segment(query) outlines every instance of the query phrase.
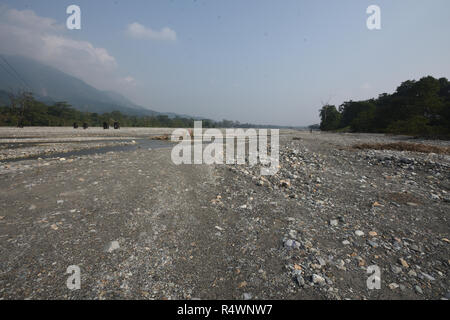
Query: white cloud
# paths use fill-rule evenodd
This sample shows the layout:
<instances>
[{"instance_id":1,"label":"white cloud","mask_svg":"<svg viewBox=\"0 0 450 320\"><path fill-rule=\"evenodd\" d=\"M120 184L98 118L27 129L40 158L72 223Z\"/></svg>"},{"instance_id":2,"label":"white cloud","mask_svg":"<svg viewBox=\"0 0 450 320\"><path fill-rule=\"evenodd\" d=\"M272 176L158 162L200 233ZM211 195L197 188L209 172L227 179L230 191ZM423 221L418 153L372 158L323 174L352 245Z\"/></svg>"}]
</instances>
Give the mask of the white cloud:
<instances>
[{"instance_id":1,"label":"white cloud","mask_svg":"<svg viewBox=\"0 0 450 320\"><path fill-rule=\"evenodd\" d=\"M100 89L116 90L120 91L127 84L133 85L132 81L120 81L121 77L117 73L117 61L106 49L98 47L87 41L71 39L70 32L63 25L50 18L40 17L30 10L18 10L0 6L0 53L14 55L20 55L35 59L81 79L90 84Z\"/></svg>"},{"instance_id":2,"label":"white cloud","mask_svg":"<svg viewBox=\"0 0 450 320\"><path fill-rule=\"evenodd\" d=\"M175 41L177 37L175 31L167 27L165 27L158 31L146 27L139 23L135 22L127 25L127 34L132 37L138 39L162 40L169 41Z\"/></svg>"},{"instance_id":3,"label":"white cloud","mask_svg":"<svg viewBox=\"0 0 450 320\"><path fill-rule=\"evenodd\" d=\"M55 20L50 18L40 17L36 15L33 11L29 10L25 10L21 11L14 9L7 9L5 7L1 8L5 10L4 15L5 20L14 24L15 25L19 25L27 29L34 29L35 31L39 31L61 29L61 25L58 25Z\"/></svg>"}]
</instances>

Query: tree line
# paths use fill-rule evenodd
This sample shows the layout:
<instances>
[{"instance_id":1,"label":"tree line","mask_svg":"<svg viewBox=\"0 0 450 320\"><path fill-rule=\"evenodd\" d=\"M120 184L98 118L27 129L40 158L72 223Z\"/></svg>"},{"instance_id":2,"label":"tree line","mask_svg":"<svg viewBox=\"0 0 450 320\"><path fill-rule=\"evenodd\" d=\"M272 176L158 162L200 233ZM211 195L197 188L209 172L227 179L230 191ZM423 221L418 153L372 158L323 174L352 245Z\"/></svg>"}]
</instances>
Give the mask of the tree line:
<instances>
[{"instance_id":1,"label":"tree line","mask_svg":"<svg viewBox=\"0 0 450 320\"><path fill-rule=\"evenodd\" d=\"M338 107L327 104L320 109L320 129L324 131L336 131L401 134L420 136L439 137L450 138L450 82L445 78L436 79L429 76L421 78L419 81L409 80L402 83L393 94L381 93L378 98L361 101L346 101Z\"/></svg>"},{"instance_id":2,"label":"tree line","mask_svg":"<svg viewBox=\"0 0 450 320\"><path fill-rule=\"evenodd\" d=\"M100 114L99 113L83 112L76 109L66 102L59 102L49 105L35 99L30 92L21 91L16 93L9 93L9 104L4 106L0 106L0 126L71 126L76 123L81 127L84 124L95 127L101 126L105 123L111 125L116 122L123 127L159 127L192 128L194 125L194 119L183 117L170 117L166 115L142 116L127 115L118 111L114 111ZM251 124L242 124L237 121L226 120L220 121L215 121L208 119L202 119L202 125L204 128L225 127L251 127Z\"/></svg>"}]
</instances>

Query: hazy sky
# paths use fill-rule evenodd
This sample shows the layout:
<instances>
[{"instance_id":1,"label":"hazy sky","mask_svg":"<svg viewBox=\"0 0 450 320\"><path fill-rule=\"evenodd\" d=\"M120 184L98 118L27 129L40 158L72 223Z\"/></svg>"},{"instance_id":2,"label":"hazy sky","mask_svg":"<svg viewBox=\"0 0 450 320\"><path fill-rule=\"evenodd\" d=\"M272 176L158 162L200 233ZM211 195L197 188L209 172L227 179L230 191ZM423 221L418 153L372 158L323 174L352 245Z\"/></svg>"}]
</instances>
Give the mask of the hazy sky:
<instances>
[{"instance_id":1,"label":"hazy sky","mask_svg":"<svg viewBox=\"0 0 450 320\"><path fill-rule=\"evenodd\" d=\"M338 105L344 101L374 97L383 92L393 92L402 81L428 75L450 78L450 0L351 0L329 1L196 0L151 1L147 0L109 1L49 1L0 1L0 53L19 54L35 58L80 78L97 88L117 91L139 104L156 110L203 116L218 120L225 118L245 122L287 125L307 125L319 122L318 111L323 101ZM66 7L72 4L81 6L81 30L66 30ZM381 30L368 31L366 8L373 4L381 7Z\"/></svg>"}]
</instances>

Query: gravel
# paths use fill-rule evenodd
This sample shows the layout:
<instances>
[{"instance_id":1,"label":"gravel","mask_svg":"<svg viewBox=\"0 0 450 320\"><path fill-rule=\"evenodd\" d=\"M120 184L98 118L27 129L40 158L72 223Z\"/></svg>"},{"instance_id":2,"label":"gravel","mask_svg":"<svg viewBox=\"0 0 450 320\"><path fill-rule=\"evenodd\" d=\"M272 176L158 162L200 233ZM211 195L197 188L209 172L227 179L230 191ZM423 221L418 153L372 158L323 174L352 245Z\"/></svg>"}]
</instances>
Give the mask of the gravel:
<instances>
[{"instance_id":1,"label":"gravel","mask_svg":"<svg viewBox=\"0 0 450 320\"><path fill-rule=\"evenodd\" d=\"M174 165L170 159L170 149L139 149L128 152L113 152L40 160L23 160L12 163L0 162L0 299L346 299L448 299L450 288L448 277L449 266L450 158L445 155L376 150L354 150L353 144L404 141L406 137L363 134L338 134L282 130L280 134L280 169L274 176L260 176L260 166L230 165ZM68 129L0 129L2 139L40 138L65 139L74 133ZM77 131L81 138L100 137L126 137L136 141L152 135L171 133L167 129L126 129L120 132L109 130ZM66 289L66 268L77 264L81 270L81 290ZM381 289L367 289L368 267L376 265L380 269ZM9 155L21 150L21 146L2 149L3 154ZM414 141L420 143L448 146L445 141Z\"/></svg>"}]
</instances>

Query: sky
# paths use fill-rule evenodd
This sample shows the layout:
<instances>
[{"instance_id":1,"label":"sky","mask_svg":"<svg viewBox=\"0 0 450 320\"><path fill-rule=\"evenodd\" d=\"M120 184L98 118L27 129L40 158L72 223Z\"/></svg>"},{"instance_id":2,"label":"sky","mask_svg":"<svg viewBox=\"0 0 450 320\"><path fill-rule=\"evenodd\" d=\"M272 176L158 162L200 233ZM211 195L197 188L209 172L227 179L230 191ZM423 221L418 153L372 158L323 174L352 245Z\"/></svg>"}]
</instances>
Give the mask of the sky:
<instances>
[{"instance_id":1,"label":"sky","mask_svg":"<svg viewBox=\"0 0 450 320\"><path fill-rule=\"evenodd\" d=\"M383 92L392 93L401 82L428 76L450 78L450 0L342 0L338 1L262 0L116 0L88 1L42 0L38 1L0 0L0 54L19 54L36 59L77 77L99 89L119 92L137 104L162 112L174 112L219 120L226 119L259 124L302 126L320 122L318 111L323 104L328 103L338 106L345 101L372 98ZM81 30L68 30L66 8L73 3L81 8ZM378 5L381 10L381 30L368 30L366 21L370 15L365 12L369 5Z\"/></svg>"}]
</instances>

